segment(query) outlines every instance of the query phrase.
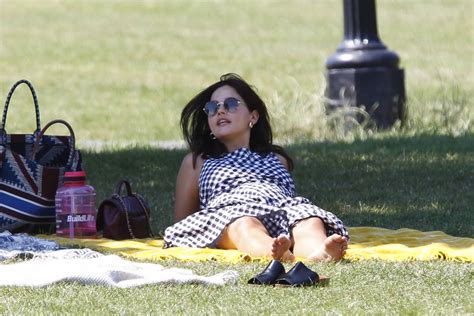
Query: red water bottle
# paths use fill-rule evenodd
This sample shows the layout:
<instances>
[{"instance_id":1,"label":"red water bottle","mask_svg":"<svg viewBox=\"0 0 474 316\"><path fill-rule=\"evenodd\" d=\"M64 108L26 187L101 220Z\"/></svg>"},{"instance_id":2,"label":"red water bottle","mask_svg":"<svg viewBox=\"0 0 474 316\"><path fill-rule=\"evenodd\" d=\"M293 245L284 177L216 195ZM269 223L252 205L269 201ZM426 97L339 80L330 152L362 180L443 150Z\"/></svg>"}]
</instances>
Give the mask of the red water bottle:
<instances>
[{"instance_id":1,"label":"red water bottle","mask_svg":"<svg viewBox=\"0 0 474 316\"><path fill-rule=\"evenodd\" d=\"M55 199L56 217L56 235L60 237L73 238L97 238L96 223L96 194L95 189L91 186L86 184L86 175L84 171L77 172L66 172L64 176L64 185L57 190Z\"/></svg>"}]
</instances>

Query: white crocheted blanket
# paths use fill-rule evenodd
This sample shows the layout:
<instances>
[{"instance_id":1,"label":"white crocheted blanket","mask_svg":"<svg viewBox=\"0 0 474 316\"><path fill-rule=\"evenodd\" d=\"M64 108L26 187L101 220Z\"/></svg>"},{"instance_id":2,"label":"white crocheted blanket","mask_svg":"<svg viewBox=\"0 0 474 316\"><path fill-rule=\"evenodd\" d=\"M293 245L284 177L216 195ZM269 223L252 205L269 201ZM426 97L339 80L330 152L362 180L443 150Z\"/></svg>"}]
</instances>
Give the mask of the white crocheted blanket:
<instances>
[{"instance_id":1,"label":"white crocheted blanket","mask_svg":"<svg viewBox=\"0 0 474 316\"><path fill-rule=\"evenodd\" d=\"M91 258L75 258L71 259L57 258L39 258L12 264L0 264L0 286L26 286L39 287L65 281L86 284L106 285L114 287L127 288L159 283L178 284L191 283L215 285L235 284L238 279L238 274L234 271L226 271L210 276L202 276L194 274L191 270L176 268L165 268L159 264L131 262L115 255L102 255L97 252L98 256ZM54 253L59 255L62 250Z\"/></svg>"},{"instance_id":2,"label":"white crocheted blanket","mask_svg":"<svg viewBox=\"0 0 474 316\"><path fill-rule=\"evenodd\" d=\"M202 276L194 274L191 270L176 268L166 268L158 264L150 263L142 263L129 261L115 255L104 255L90 249L60 249L55 242L43 240L23 234L14 235L5 232L0 234L0 261L15 258L31 258L33 259L16 263L4 264L0 263L0 286L26 286L39 287L61 282L77 282L84 284L108 285L113 287L126 288L159 283L175 284L194 283L210 285L218 285L233 284L237 282L239 275L234 271L226 271L210 276Z\"/></svg>"}]
</instances>

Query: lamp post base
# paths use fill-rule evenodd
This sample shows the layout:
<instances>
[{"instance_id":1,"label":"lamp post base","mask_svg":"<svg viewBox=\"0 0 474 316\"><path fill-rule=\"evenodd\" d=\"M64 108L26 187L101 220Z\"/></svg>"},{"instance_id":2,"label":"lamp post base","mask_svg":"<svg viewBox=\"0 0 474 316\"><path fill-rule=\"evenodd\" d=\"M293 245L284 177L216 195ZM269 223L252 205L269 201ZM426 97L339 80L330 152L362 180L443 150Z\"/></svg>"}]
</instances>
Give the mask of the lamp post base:
<instances>
[{"instance_id":1,"label":"lamp post base","mask_svg":"<svg viewBox=\"0 0 474 316\"><path fill-rule=\"evenodd\" d=\"M404 84L404 73L403 69L388 67L369 67L365 68L329 69L326 74L327 85L325 94L326 98L326 111L331 112L340 107L347 106L363 107L374 121L377 127L383 129L391 127L398 120L403 122L404 116L405 93ZM361 116L357 116L358 121L365 119Z\"/></svg>"}]
</instances>

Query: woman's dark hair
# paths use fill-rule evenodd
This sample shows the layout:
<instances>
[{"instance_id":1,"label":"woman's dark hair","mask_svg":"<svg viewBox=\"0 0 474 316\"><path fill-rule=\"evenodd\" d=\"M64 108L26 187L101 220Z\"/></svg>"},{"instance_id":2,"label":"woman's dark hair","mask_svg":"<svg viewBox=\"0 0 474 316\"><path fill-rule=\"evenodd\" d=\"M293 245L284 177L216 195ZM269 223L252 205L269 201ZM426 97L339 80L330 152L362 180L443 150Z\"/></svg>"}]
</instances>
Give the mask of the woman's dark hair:
<instances>
[{"instance_id":1,"label":"woman's dark hair","mask_svg":"<svg viewBox=\"0 0 474 316\"><path fill-rule=\"evenodd\" d=\"M256 110L259 114L259 118L256 124L252 127L250 138L250 149L253 151L263 155L274 152L279 154L286 158L290 171L293 167L293 161L283 148L272 143L272 133L267 108L264 102L257 94L252 87L239 76L235 74L230 73L221 76L219 81L213 84L199 93L191 100L188 103L182 111L180 124L183 132L184 138L193 154L193 164L195 165L197 157L200 155L205 159L213 157L218 157L227 152L226 147L219 140L211 138L207 115L203 110L204 105L210 100L214 91L223 86L230 86L240 95L250 111Z\"/></svg>"}]
</instances>

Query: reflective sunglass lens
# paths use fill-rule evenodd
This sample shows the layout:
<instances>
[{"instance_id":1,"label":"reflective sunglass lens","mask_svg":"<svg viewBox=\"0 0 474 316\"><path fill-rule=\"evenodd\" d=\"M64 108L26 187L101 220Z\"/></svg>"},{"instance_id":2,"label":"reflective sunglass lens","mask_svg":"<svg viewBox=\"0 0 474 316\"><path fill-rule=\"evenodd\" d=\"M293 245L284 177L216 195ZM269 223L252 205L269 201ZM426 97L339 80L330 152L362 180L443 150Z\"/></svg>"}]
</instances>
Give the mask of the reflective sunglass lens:
<instances>
[{"instance_id":1,"label":"reflective sunglass lens","mask_svg":"<svg viewBox=\"0 0 474 316\"><path fill-rule=\"evenodd\" d=\"M237 99L232 97L226 99L223 103L220 103L216 101L210 101L206 103L203 109L205 113L209 116L214 116L217 112L220 106L222 105L225 110L229 112L235 112L236 109L240 103L241 102Z\"/></svg>"},{"instance_id":2,"label":"reflective sunglass lens","mask_svg":"<svg viewBox=\"0 0 474 316\"><path fill-rule=\"evenodd\" d=\"M235 98L230 97L232 98L227 98L224 102L225 109L230 112L234 112L238 106L240 102L240 101Z\"/></svg>"},{"instance_id":3,"label":"reflective sunglass lens","mask_svg":"<svg viewBox=\"0 0 474 316\"><path fill-rule=\"evenodd\" d=\"M204 109L205 113L209 116L214 116L217 112L219 106L218 102L214 101L210 101L206 103Z\"/></svg>"}]
</instances>

